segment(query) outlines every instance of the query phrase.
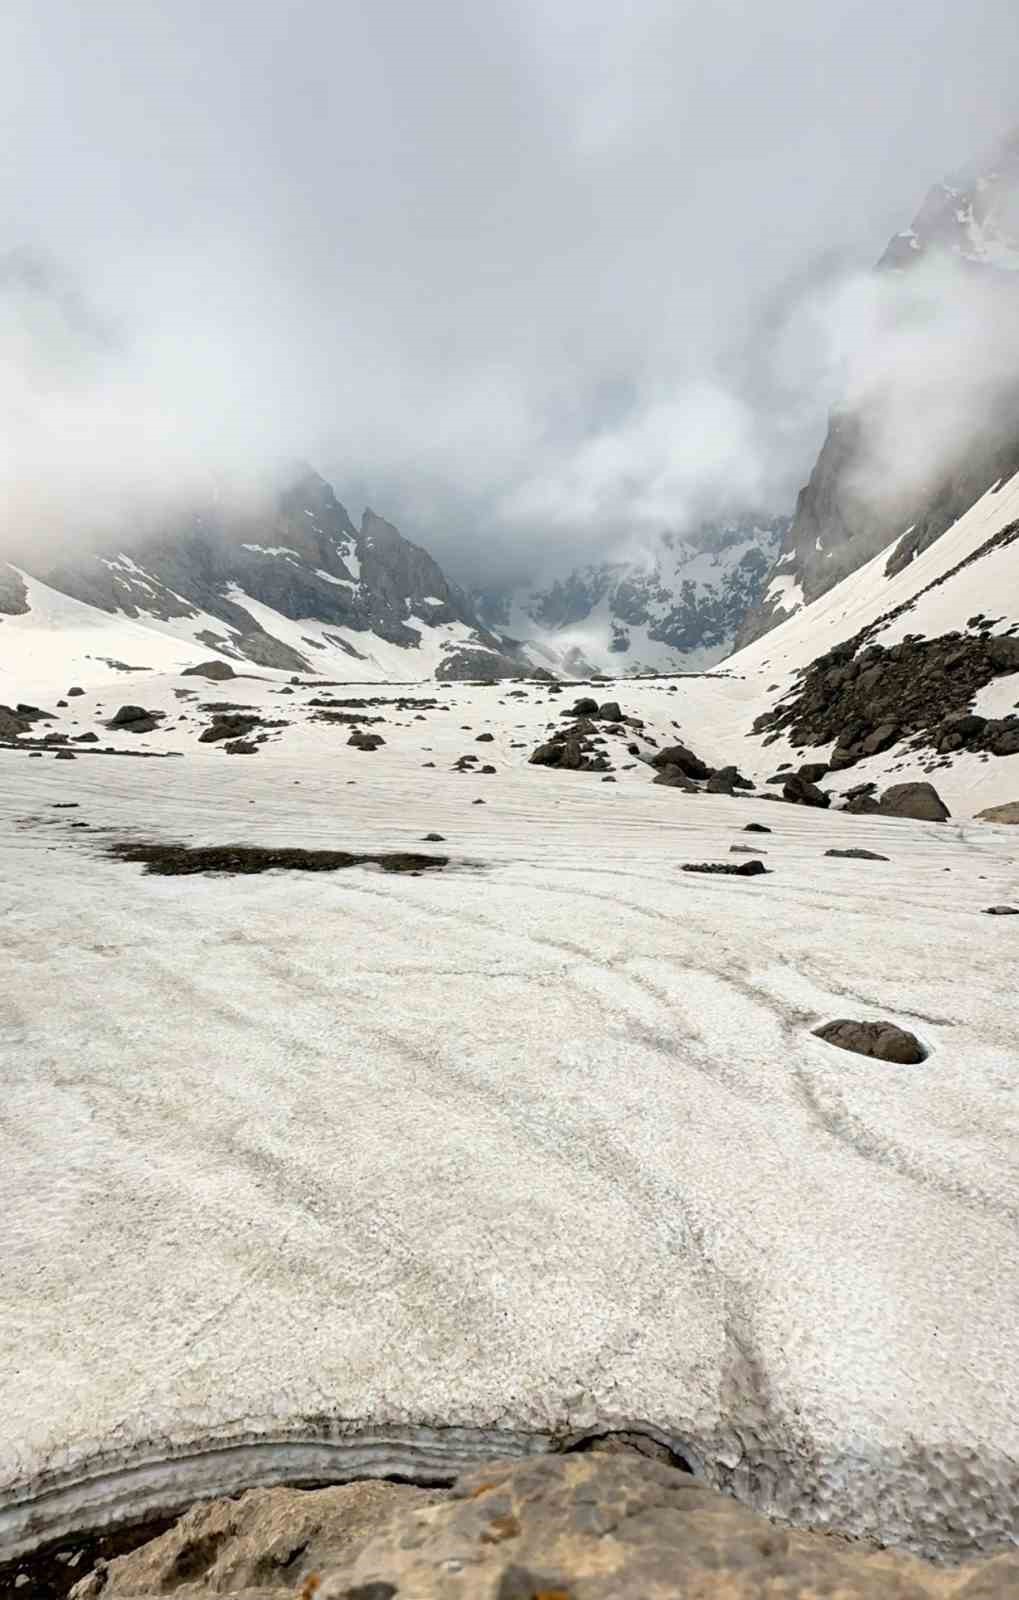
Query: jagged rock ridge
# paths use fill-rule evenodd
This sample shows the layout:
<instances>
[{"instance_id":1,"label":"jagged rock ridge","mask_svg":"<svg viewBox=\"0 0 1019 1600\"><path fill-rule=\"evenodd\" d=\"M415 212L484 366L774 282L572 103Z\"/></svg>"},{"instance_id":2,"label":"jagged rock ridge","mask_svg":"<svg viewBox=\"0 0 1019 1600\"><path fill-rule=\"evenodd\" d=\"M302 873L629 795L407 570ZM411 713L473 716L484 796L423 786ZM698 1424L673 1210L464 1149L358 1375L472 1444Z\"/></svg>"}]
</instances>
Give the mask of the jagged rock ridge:
<instances>
[{"instance_id":1,"label":"jagged rock ridge","mask_svg":"<svg viewBox=\"0 0 1019 1600\"><path fill-rule=\"evenodd\" d=\"M36 574L54 590L107 613L163 624L225 656L276 669L304 672L347 657L352 669L368 658L378 640L407 652L407 675L447 678L515 675L523 670L479 619L465 592L450 582L430 555L369 509L357 528L329 485L311 469L302 469L261 513L203 507L132 544L129 539ZM0 609L12 614L26 610L25 584L12 567L0 579ZM426 641L432 646L427 664L415 664ZM295 629L279 623L309 624Z\"/></svg>"},{"instance_id":2,"label":"jagged rock ridge","mask_svg":"<svg viewBox=\"0 0 1019 1600\"><path fill-rule=\"evenodd\" d=\"M761 518L702 529L686 537L664 532L642 559L593 563L557 573L533 588L482 594L478 598L479 611L488 623L522 641L533 656L569 673L607 672L615 675L649 671L702 670L723 658L731 648L744 615L760 598L772 561L788 525L788 518Z\"/></svg>"}]
</instances>

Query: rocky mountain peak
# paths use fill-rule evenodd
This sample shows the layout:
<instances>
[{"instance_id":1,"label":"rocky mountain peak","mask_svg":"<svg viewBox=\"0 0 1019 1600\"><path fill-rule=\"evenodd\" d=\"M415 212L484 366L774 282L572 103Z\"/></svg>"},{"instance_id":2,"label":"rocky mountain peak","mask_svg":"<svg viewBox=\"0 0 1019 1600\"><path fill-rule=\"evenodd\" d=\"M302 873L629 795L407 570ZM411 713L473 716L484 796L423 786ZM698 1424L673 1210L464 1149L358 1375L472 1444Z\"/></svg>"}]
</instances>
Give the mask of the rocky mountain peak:
<instances>
[{"instance_id":1,"label":"rocky mountain peak","mask_svg":"<svg viewBox=\"0 0 1019 1600\"><path fill-rule=\"evenodd\" d=\"M910 227L894 236L880 262L879 269L901 269L934 252L947 254L970 265L1002 271L1019 272L1019 127L1014 128L980 160L932 186Z\"/></svg>"}]
</instances>

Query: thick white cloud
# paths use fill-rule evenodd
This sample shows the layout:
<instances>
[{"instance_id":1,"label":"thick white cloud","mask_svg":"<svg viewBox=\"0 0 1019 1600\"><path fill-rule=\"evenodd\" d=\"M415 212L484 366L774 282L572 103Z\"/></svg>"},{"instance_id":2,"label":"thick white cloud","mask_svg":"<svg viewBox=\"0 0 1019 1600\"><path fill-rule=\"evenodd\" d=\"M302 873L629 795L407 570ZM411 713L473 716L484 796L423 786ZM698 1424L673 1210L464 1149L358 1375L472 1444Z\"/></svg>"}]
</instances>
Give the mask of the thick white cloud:
<instances>
[{"instance_id":1,"label":"thick white cloud","mask_svg":"<svg viewBox=\"0 0 1019 1600\"><path fill-rule=\"evenodd\" d=\"M239 0L10 1L0 37L6 244L56 262L75 292L7 270L1 318L4 539L42 541L134 510L147 489L183 496L211 479L232 489L294 454L312 458L354 502L366 498L464 571L512 564L538 542L594 551L645 527L703 515L721 494L786 500L806 469L845 360L833 331L852 320L831 289L819 323L814 271L867 265L911 214L927 185L1014 121L1019 47L1013 0L985 0L979 21L945 0L771 0L636 0L626 8L600 0L455 0L241 4Z\"/></svg>"}]
</instances>

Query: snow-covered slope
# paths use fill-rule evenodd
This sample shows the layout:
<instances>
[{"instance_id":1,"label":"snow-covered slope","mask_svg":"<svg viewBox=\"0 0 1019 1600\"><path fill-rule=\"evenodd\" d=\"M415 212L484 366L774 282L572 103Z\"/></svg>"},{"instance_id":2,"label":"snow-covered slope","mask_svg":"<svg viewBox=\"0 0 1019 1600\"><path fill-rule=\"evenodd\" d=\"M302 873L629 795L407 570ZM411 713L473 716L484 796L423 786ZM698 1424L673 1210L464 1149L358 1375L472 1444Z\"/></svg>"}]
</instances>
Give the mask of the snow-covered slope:
<instances>
[{"instance_id":1,"label":"snow-covered slope","mask_svg":"<svg viewBox=\"0 0 1019 1600\"><path fill-rule=\"evenodd\" d=\"M527 765L528 749L571 697L542 686L441 685L423 709L386 692L361 711L387 741L372 753L348 746L345 725L315 721L314 694L268 672L214 687L155 673L125 680L124 698L167 707L166 731L102 738L158 757L141 761L0 749L0 878L5 976L0 1003L5 1238L0 1357L6 1377L0 1451L0 1556L105 1520L127 1522L255 1483L372 1475L446 1477L466 1462L542 1450L594 1431L641 1429L669 1442L714 1483L783 1518L952 1555L1013 1538L1019 1499L1019 1373L1014 926L982 912L1019 896L1016 830L856 817L652 786L647 766L623 756L615 781ZM806 660L819 642L801 617L778 662L745 659L745 677L621 682L617 698L661 743L675 722L713 761L741 749L767 675ZM205 845L442 853L450 866L416 876L356 867L344 872L158 877L108 856L109 842L141 838ZM918 1068L849 1056L813 1036L817 1025L846 1014L910 1028L931 1053ZM236 759L197 739L197 698L224 694L278 720L256 757ZM685 875L683 863L745 860L747 820L765 824L767 877ZM97 695L72 700L59 726L95 724ZM863 845L883 860L831 860L825 852ZM871 614L864 595L826 636ZM473 751L493 770L464 773L454 758Z\"/></svg>"},{"instance_id":2,"label":"snow-covered slope","mask_svg":"<svg viewBox=\"0 0 1019 1600\"><path fill-rule=\"evenodd\" d=\"M761 596L764 578L788 526L787 519L776 518L712 527L687 538L665 533L638 559L593 564L546 576L531 588L479 596L479 610L490 625L523 642L531 659L572 675L600 672L614 675L660 671L699 671L716 663L730 650L744 616Z\"/></svg>"}]
</instances>

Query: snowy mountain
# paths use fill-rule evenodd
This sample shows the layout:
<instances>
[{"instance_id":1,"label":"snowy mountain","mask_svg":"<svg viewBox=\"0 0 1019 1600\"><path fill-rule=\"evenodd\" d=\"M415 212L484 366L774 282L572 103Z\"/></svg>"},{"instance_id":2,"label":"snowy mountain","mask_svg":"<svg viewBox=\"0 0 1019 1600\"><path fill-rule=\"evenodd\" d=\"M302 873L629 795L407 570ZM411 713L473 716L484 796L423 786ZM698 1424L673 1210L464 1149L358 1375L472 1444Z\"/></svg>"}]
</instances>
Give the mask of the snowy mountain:
<instances>
[{"instance_id":1,"label":"snowy mountain","mask_svg":"<svg viewBox=\"0 0 1019 1600\"><path fill-rule=\"evenodd\" d=\"M480 623L466 595L448 580L430 556L369 509L357 529L327 483L311 470L302 470L272 504L254 514L207 507L140 540L77 556L72 562L31 572L0 564L0 619L9 618L0 635L0 657L11 653L16 632L26 641L46 635L52 646L78 636L90 640L93 658L128 656L144 665L164 666L172 649L183 664L213 654L265 668L370 679L511 676L522 669Z\"/></svg>"},{"instance_id":2,"label":"snowy mountain","mask_svg":"<svg viewBox=\"0 0 1019 1600\"><path fill-rule=\"evenodd\" d=\"M895 540L891 565L903 565L941 536L987 489L1019 471L1019 380L1011 395L999 395L990 415L975 416L970 437L963 436L920 490L909 490L892 505L878 503L858 492L857 475L867 456L871 417L865 412L835 411L811 477L799 496L796 512L761 600L748 614L738 635L741 646L762 635L803 604L822 595ZM983 160L932 188L910 228L895 236L878 265L878 272L904 272L924 260L942 257L958 263L1004 301L1001 309L1015 315L1015 298L1019 298L1019 133L1017 129Z\"/></svg>"},{"instance_id":3,"label":"snowy mountain","mask_svg":"<svg viewBox=\"0 0 1019 1600\"><path fill-rule=\"evenodd\" d=\"M777 518L706 528L687 539L665 532L640 559L592 564L553 575L531 588L478 595L478 611L489 625L524 643L528 656L570 676L605 672L614 675L661 671L700 671L727 655L747 610L759 601L767 573L788 526L788 519Z\"/></svg>"}]
</instances>

